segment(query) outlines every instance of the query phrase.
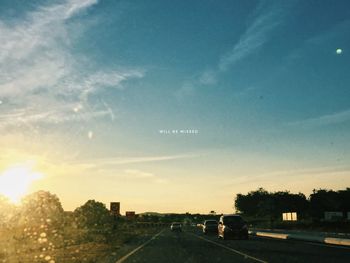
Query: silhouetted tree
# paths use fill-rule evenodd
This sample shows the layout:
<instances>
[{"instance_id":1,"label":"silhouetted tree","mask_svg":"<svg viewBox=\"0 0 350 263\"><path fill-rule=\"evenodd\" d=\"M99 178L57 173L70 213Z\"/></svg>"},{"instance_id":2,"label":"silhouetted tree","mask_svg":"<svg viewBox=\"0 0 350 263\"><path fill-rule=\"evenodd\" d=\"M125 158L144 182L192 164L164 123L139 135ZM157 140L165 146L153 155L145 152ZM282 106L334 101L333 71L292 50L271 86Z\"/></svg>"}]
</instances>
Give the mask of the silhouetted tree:
<instances>
[{"instance_id":1,"label":"silhouetted tree","mask_svg":"<svg viewBox=\"0 0 350 263\"><path fill-rule=\"evenodd\" d=\"M14 247L21 250L25 249L29 251L42 251L45 249L53 250L63 245L64 212L60 202L57 196L47 191L39 191L25 197L22 201L22 206L20 207L15 221L17 226L14 230L14 239L16 240Z\"/></svg>"},{"instance_id":2,"label":"silhouetted tree","mask_svg":"<svg viewBox=\"0 0 350 263\"><path fill-rule=\"evenodd\" d=\"M308 202L306 198L302 193L296 194L292 194L288 191L282 191L271 193L262 188L257 189L259 190L249 192L247 195L237 194L235 201L235 208L240 212L246 215L251 216L268 216L271 220L280 218L283 212L298 212L299 215L307 213L308 206Z\"/></svg>"},{"instance_id":3,"label":"silhouetted tree","mask_svg":"<svg viewBox=\"0 0 350 263\"><path fill-rule=\"evenodd\" d=\"M22 205L20 210L19 223L20 225L23 224L30 226L39 226L42 228L49 225L52 226L59 227L62 225L64 218L64 211L60 202L57 196L47 191L39 191L25 197L22 201Z\"/></svg>"},{"instance_id":4,"label":"silhouetted tree","mask_svg":"<svg viewBox=\"0 0 350 263\"><path fill-rule=\"evenodd\" d=\"M10 220L14 217L15 213L15 206L9 202L9 200L5 197L0 195L0 228L7 226L9 226Z\"/></svg>"},{"instance_id":5,"label":"silhouetted tree","mask_svg":"<svg viewBox=\"0 0 350 263\"><path fill-rule=\"evenodd\" d=\"M275 217L280 217L283 212L297 212L299 216L303 216L307 213L308 205L309 207L308 202L304 194L300 193L296 194L293 194L288 191L280 191L272 194L273 199L274 201L274 205L275 205L273 213Z\"/></svg>"},{"instance_id":6,"label":"silhouetted tree","mask_svg":"<svg viewBox=\"0 0 350 263\"><path fill-rule=\"evenodd\" d=\"M264 202L271 197L270 196L268 192L264 189L262 188L257 189L259 190L249 192L247 195L239 194L237 194L235 201L235 207L237 211L241 212L246 215L257 215L262 210L258 208L261 207L263 202Z\"/></svg>"},{"instance_id":7,"label":"silhouetted tree","mask_svg":"<svg viewBox=\"0 0 350 263\"><path fill-rule=\"evenodd\" d=\"M332 190L321 189L317 190L314 189L312 194L310 196L310 211L313 218L323 218L324 214L324 212L329 211L341 211L342 205L340 197L340 194Z\"/></svg>"},{"instance_id":8,"label":"silhouetted tree","mask_svg":"<svg viewBox=\"0 0 350 263\"><path fill-rule=\"evenodd\" d=\"M350 188L346 188L345 190L339 190L338 192L340 204L339 206L340 210L341 211L345 213L348 212L350 212Z\"/></svg>"},{"instance_id":9,"label":"silhouetted tree","mask_svg":"<svg viewBox=\"0 0 350 263\"><path fill-rule=\"evenodd\" d=\"M75 218L78 228L85 230L89 238L93 238L93 235L102 235L106 238L110 234L113 228L113 217L111 216L109 211L103 203L92 200L88 200L86 203L75 210L74 213Z\"/></svg>"}]
</instances>

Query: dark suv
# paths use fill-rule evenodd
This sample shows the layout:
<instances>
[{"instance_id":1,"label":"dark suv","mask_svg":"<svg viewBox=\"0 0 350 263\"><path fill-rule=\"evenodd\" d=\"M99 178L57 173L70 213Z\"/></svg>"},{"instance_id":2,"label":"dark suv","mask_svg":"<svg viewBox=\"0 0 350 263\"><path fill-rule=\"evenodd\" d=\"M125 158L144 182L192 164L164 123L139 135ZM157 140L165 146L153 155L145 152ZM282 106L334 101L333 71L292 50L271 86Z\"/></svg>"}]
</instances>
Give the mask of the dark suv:
<instances>
[{"instance_id":1,"label":"dark suv","mask_svg":"<svg viewBox=\"0 0 350 263\"><path fill-rule=\"evenodd\" d=\"M182 231L182 227L181 223L177 222L173 222L170 227L171 229L171 231L177 231L181 232Z\"/></svg>"},{"instance_id":2,"label":"dark suv","mask_svg":"<svg viewBox=\"0 0 350 263\"><path fill-rule=\"evenodd\" d=\"M233 238L248 239L248 229L247 224L240 215L222 215L220 218L218 228L218 238L229 239L229 238Z\"/></svg>"},{"instance_id":3,"label":"dark suv","mask_svg":"<svg viewBox=\"0 0 350 263\"><path fill-rule=\"evenodd\" d=\"M218 229L218 222L215 220L205 220L202 226L203 233L206 234L210 232L217 233Z\"/></svg>"}]
</instances>

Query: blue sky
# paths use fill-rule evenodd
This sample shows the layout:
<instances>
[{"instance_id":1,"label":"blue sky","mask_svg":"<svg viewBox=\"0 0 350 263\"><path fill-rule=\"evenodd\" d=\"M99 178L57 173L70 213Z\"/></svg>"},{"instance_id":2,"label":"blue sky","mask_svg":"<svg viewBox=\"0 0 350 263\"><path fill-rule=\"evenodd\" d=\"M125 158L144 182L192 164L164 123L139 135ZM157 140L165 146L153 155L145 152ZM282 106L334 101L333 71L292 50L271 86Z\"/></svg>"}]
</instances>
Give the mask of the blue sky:
<instances>
[{"instance_id":1,"label":"blue sky","mask_svg":"<svg viewBox=\"0 0 350 263\"><path fill-rule=\"evenodd\" d=\"M46 188L59 195L66 209L72 209L89 198L100 199L106 203L116 199L125 203L127 207L141 211L207 212L214 209L220 212L231 212L234 194L256 189L261 186L271 190L288 190L309 193L315 188L343 188L349 186L350 129L349 52L350 36L347 32L350 25L350 8L348 1L153 1L110 1L84 0L50 1L0 1L0 120L1 140L0 173L12 166L30 161L46 176L30 185L28 191ZM197 134L160 134L160 130L176 130L197 129Z\"/></svg>"}]
</instances>

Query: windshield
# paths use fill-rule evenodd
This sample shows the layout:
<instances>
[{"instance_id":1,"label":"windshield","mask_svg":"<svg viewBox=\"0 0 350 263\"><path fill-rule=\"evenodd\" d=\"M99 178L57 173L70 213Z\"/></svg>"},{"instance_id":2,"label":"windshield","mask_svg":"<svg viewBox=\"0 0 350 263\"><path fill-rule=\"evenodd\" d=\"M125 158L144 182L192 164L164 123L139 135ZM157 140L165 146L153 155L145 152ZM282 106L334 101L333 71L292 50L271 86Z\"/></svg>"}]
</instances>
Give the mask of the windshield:
<instances>
[{"instance_id":1,"label":"windshield","mask_svg":"<svg viewBox=\"0 0 350 263\"><path fill-rule=\"evenodd\" d=\"M205 224L208 225L217 225L217 221L213 221L215 220L211 221L205 221Z\"/></svg>"},{"instance_id":2,"label":"windshield","mask_svg":"<svg viewBox=\"0 0 350 263\"><path fill-rule=\"evenodd\" d=\"M118 263L143 262L158 263L267 262L271 263L310 262L325 263L350 262L350 224L350 0L0 0L0 263Z\"/></svg>"}]
</instances>

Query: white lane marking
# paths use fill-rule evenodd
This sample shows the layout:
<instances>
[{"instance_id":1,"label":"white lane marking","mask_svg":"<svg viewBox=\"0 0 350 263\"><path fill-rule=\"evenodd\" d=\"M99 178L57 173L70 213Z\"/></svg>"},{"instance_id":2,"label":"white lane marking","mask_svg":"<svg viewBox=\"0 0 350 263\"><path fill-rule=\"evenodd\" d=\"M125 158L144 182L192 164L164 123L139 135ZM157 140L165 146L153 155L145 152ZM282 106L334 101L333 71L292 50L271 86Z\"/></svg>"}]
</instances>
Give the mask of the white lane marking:
<instances>
[{"instance_id":1,"label":"white lane marking","mask_svg":"<svg viewBox=\"0 0 350 263\"><path fill-rule=\"evenodd\" d=\"M268 263L268 262L254 257L237 250L236 250L232 248L216 242L205 238L192 233L190 233L198 238L199 238L208 242L216 245L226 249L230 251L240 255L246 258L248 258L261 263Z\"/></svg>"},{"instance_id":2,"label":"white lane marking","mask_svg":"<svg viewBox=\"0 0 350 263\"><path fill-rule=\"evenodd\" d=\"M141 249L157 237L163 232L166 230L164 229L158 233L152 237L152 238L147 241L130 252L126 255L116 261L116 263L121 263L123 262L127 259L132 255L136 253L137 251Z\"/></svg>"}]
</instances>

